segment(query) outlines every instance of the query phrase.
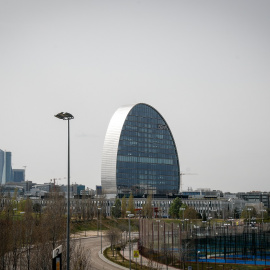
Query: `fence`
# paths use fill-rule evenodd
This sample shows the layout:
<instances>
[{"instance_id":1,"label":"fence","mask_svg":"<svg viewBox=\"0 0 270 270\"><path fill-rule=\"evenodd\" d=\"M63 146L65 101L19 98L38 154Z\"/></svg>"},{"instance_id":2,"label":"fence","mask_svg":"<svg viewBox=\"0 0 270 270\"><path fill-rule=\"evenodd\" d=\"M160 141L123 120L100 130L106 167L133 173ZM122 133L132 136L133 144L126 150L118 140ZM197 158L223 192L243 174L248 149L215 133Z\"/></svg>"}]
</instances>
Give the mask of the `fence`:
<instances>
[{"instance_id":1,"label":"fence","mask_svg":"<svg viewBox=\"0 0 270 270\"><path fill-rule=\"evenodd\" d=\"M141 252L164 263L174 265L181 265L186 262L232 263L241 264L270 265L270 228L269 224L247 224L239 225L228 223L200 222L192 222L185 220L180 223L168 223L158 220L140 219L140 224L139 247Z\"/></svg>"}]
</instances>

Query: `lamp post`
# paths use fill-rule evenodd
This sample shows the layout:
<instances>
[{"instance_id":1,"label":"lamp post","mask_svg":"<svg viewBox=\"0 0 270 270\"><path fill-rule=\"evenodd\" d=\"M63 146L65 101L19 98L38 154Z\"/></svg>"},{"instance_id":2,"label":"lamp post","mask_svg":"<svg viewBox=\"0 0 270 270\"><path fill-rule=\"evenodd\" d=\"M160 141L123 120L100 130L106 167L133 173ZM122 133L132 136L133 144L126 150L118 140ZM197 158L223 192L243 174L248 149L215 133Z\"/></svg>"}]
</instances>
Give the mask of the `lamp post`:
<instances>
[{"instance_id":1,"label":"lamp post","mask_svg":"<svg viewBox=\"0 0 270 270\"><path fill-rule=\"evenodd\" d=\"M185 208L184 207L180 207L179 210L182 211L183 211L183 221L184 219L184 214Z\"/></svg>"},{"instance_id":2,"label":"lamp post","mask_svg":"<svg viewBox=\"0 0 270 270\"><path fill-rule=\"evenodd\" d=\"M70 257L69 253L70 243L70 126L69 121L72 119L74 119L73 115L67 112L63 113L63 112L56 114L55 117L62 120L67 120L68 122L68 182L67 209L67 270L71 269L70 268Z\"/></svg>"},{"instance_id":3,"label":"lamp post","mask_svg":"<svg viewBox=\"0 0 270 270\"><path fill-rule=\"evenodd\" d=\"M100 212L100 227L101 241L101 255L102 253L102 211L101 213L102 208L98 208L98 209Z\"/></svg>"},{"instance_id":4,"label":"lamp post","mask_svg":"<svg viewBox=\"0 0 270 270\"><path fill-rule=\"evenodd\" d=\"M199 270L199 257L200 251L197 251L197 270Z\"/></svg>"},{"instance_id":5,"label":"lamp post","mask_svg":"<svg viewBox=\"0 0 270 270\"><path fill-rule=\"evenodd\" d=\"M130 214L132 213L130 211L126 211L129 221L129 269L131 270L131 245L130 230L130 218L134 217L134 214Z\"/></svg>"},{"instance_id":6,"label":"lamp post","mask_svg":"<svg viewBox=\"0 0 270 270\"><path fill-rule=\"evenodd\" d=\"M250 217L250 212L252 209L251 208L247 208L247 210L249 213L249 226L250 224L250 220L251 222Z\"/></svg>"},{"instance_id":7,"label":"lamp post","mask_svg":"<svg viewBox=\"0 0 270 270\"><path fill-rule=\"evenodd\" d=\"M180 207L179 210L182 211L183 211L183 219L182 226L182 230L184 230L184 214L185 208L184 207Z\"/></svg>"},{"instance_id":8,"label":"lamp post","mask_svg":"<svg viewBox=\"0 0 270 270\"><path fill-rule=\"evenodd\" d=\"M259 211L262 213L262 225L263 223L263 218L264 212L267 212L265 211L267 210L263 209Z\"/></svg>"},{"instance_id":9,"label":"lamp post","mask_svg":"<svg viewBox=\"0 0 270 270\"><path fill-rule=\"evenodd\" d=\"M157 223L158 221L158 257L159 255L159 226L160 220L156 220Z\"/></svg>"}]
</instances>

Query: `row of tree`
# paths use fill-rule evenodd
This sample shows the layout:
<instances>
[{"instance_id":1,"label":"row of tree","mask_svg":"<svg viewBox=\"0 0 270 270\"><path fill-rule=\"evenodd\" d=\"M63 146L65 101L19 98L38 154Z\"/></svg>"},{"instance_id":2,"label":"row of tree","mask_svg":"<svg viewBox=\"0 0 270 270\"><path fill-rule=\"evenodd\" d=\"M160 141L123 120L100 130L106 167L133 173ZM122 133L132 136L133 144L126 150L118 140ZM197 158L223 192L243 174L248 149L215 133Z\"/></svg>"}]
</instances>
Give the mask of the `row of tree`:
<instances>
[{"instance_id":1,"label":"row of tree","mask_svg":"<svg viewBox=\"0 0 270 270\"><path fill-rule=\"evenodd\" d=\"M203 220L207 220L206 214L204 211L202 215L199 213L194 209L185 204L182 204L182 202L180 198L175 198L171 205L170 204L169 213L170 217L175 218L180 218L185 219L183 218L192 219L198 219L202 218ZM263 210L257 211L256 211L255 207L250 206L246 206L240 213L238 208L235 208L231 213L227 208L226 212L226 217L239 218L247 219L250 218L260 218L265 219L269 218L269 209L267 210L261 209ZM215 213L215 214L214 218L218 218L218 213ZM225 214L221 212L221 217L222 215L224 219L225 218ZM225 213L225 208L224 211Z\"/></svg>"},{"instance_id":2,"label":"row of tree","mask_svg":"<svg viewBox=\"0 0 270 270\"><path fill-rule=\"evenodd\" d=\"M135 214L134 199L132 194L129 195L128 202L125 196L124 196L121 201L119 198L116 198L114 206L112 208L112 216L116 218L120 218L120 217L124 218L127 216L126 212L129 211L133 214ZM146 202L143 206L140 213L140 216L148 218L152 218L154 214L154 210L152 204L152 197L150 194L147 198Z\"/></svg>"},{"instance_id":3,"label":"row of tree","mask_svg":"<svg viewBox=\"0 0 270 270\"><path fill-rule=\"evenodd\" d=\"M66 263L66 225L67 221L66 214L66 203L64 198L56 194L50 198L51 203L41 212L41 207L37 204L33 204L30 199L23 200L19 203L15 200L8 200L0 205L0 270L9 269L31 270L44 269L48 270L52 269L52 250L61 245L63 246L62 262L65 267ZM83 268L90 263L86 256L89 256L79 245L75 246L72 242L70 249L70 253L71 269L90 269L90 267ZM78 268L78 253L80 253L79 259L80 263ZM5 199L0 195L0 201Z\"/></svg>"},{"instance_id":4,"label":"row of tree","mask_svg":"<svg viewBox=\"0 0 270 270\"><path fill-rule=\"evenodd\" d=\"M187 205L182 203L181 199L177 197L173 201L170 206L169 211L169 215L171 218L201 219L205 220L207 219L205 211L202 215L193 208ZM269 211L264 210L258 211L253 207L245 207L241 212L236 208L231 212L227 209L225 209L220 213L215 212L213 217L218 219L218 214L225 218L230 216L234 218L245 218L254 217L266 219L269 217ZM112 209L112 216L118 218L122 217L126 217L126 211L129 211L134 214L135 212L134 203L132 193L129 198L127 204L127 200L124 196L121 201L117 198L114 205ZM147 197L146 203L143 206L140 212L140 216L147 218L151 218L155 215L154 208L152 204L152 197L151 195Z\"/></svg>"}]
</instances>

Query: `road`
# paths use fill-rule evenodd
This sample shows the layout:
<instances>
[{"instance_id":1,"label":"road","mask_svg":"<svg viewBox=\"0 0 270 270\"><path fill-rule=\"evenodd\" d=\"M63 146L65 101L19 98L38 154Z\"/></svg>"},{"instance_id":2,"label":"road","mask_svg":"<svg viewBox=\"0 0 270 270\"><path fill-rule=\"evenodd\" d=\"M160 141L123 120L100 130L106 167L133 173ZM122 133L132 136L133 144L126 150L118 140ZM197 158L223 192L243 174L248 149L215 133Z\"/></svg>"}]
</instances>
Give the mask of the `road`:
<instances>
[{"instance_id":1,"label":"road","mask_svg":"<svg viewBox=\"0 0 270 270\"><path fill-rule=\"evenodd\" d=\"M100 237L92 236L88 238L84 238L80 240L83 247L84 247L90 250L90 254L89 258L91 261L91 270L117 270L122 269L124 268L120 266L118 267L113 265L101 259L99 256L101 246L100 245ZM104 247L109 245L109 243L103 237L103 241L102 246ZM128 269L126 268L125 268L123 269Z\"/></svg>"}]
</instances>

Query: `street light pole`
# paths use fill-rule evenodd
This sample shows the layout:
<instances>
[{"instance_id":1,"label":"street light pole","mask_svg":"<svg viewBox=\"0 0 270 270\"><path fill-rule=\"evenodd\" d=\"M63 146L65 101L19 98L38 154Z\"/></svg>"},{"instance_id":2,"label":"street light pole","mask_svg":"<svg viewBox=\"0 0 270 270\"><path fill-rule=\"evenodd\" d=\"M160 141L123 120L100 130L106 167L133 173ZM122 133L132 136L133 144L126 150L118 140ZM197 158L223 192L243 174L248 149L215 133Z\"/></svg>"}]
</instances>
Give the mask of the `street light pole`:
<instances>
[{"instance_id":1,"label":"street light pole","mask_svg":"<svg viewBox=\"0 0 270 270\"><path fill-rule=\"evenodd\" d=\"M61 112L54 116L57 118L63 120L67 120L68 122L68 192L67 197L68 195L67 202L67 270L71 269L70 268L70 257L69 253L70 245L70 126L69 121L74 118L72 114L66 112L66 113Z\"/></svg>"},{"instance_id":2,"label":"street light pole","mask_svg":"<svg viewBox=\"0 0 270 270\"><path fill-rule=\"evenodd\" d=\"M98 208L99 211L100 209L100 226L101 240L101 255L102 253L102 216L101 218L102 214L101 212L102 208Z\"/></svg>"},{"instance_id":3,"label":"street light pole","mask_svg":"<svg viewBox=\"0 0 270 270\"><path fill-rule=\"evenodd\" d=\"M130 211L126 211L129 221L129 269L131 270L131 244L130 229L130 218L135 216L134 215L133 213L132 215Z\"/></svg>"},{"instance_id":4,"label":"street light pole","mask_svg":"<svg viewBox=\"0 0 270 270\"><path fill-rule=\"evenodd\" d=\"M267 212L265 211L267 210L263 209L259 211L262 213L262 225L263 223L263 218L264 212Z\"/></svg>"},{"instance_id":5,"label":"street light pole","mask_svg":"<svg viewBox=\"0 0 270 270\"><path fill-rule=\"evenodd\" d=\"M180 207L179 210L182 211L183 211L183 221L184 219L184 214L185 208L184 207Z\"/></svg>"},{"instance_id":6,"label":"street light pole","mask_svg":"<svg viewBox=\"0 0 270 270\"><path fill-rule=\"evenodd\" d=\"M249 226L250 224L250 220L251 222L250 217L250 212L252 209L251 208L247 208L247 210L249 213Z\"/></svg>"}]
</instances>

